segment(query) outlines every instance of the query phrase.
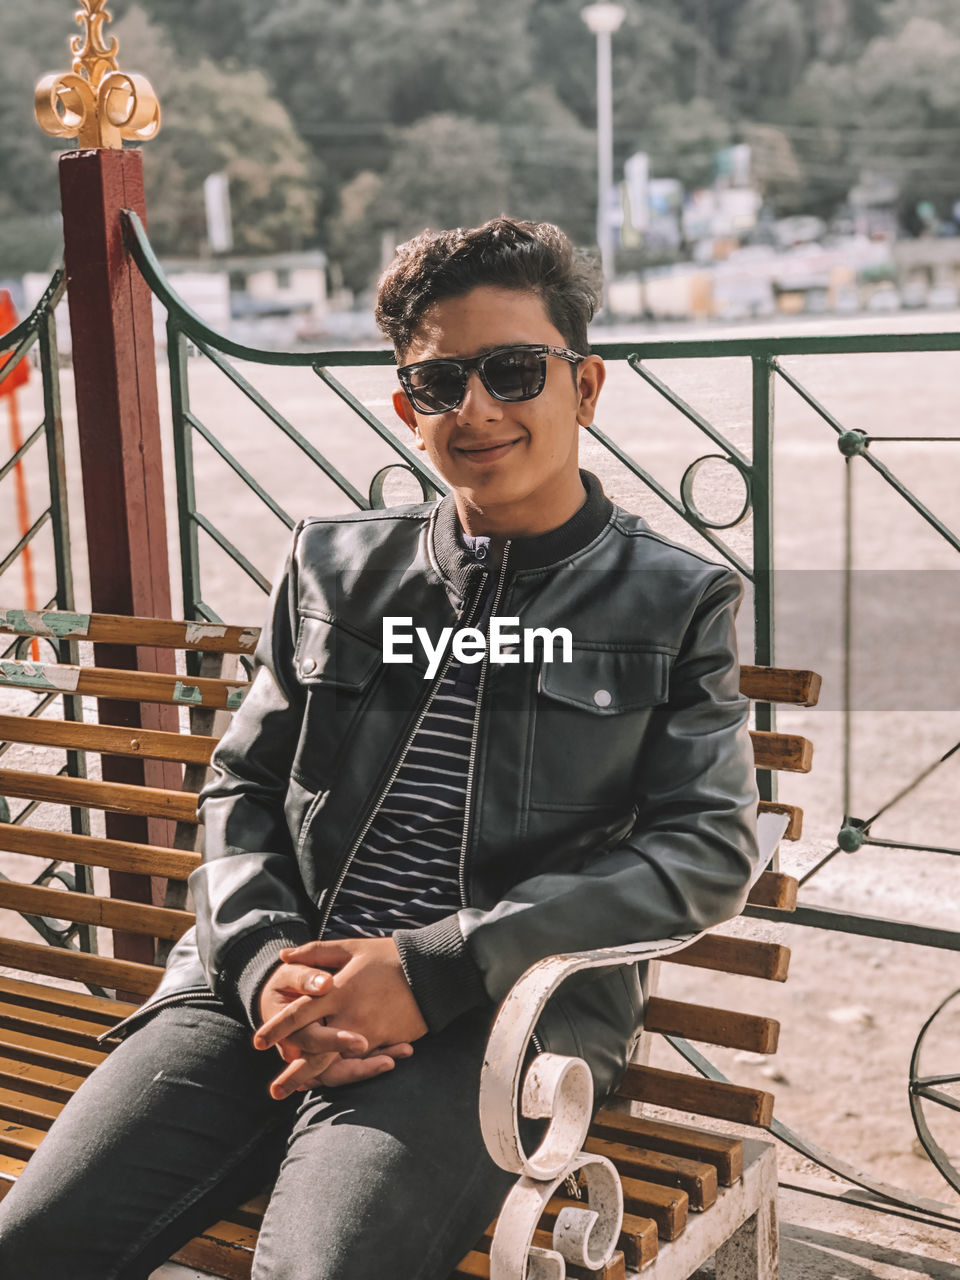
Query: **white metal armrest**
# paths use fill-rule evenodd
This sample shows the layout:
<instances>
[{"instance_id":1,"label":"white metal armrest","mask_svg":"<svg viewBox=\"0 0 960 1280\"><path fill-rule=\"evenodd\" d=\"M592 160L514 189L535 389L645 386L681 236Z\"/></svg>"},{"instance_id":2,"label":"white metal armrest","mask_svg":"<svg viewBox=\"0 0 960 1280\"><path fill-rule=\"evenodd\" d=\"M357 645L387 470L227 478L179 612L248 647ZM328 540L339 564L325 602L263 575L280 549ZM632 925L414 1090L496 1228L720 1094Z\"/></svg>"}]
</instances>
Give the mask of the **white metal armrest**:
<instances>
[{"instance_id":1,"label":"white metal armrest","mask_svg":"<svg viewBox=\"0 0 960 1280\"><path fill-rule=\"evenodd\" d=\"M704 935L704 931L677 937L546 957L525 970L504 999L488 1037L480 1084L480 1124L487 1150L498 1166L521 1175L502 1207L491 1248L491 1280L564 1280L566 1262L597 1271L610 1259L618 1239L623 1216L622 1188L615 1168L607 1158L582 1151L593 1115L593 1080L588 1066L582 1059L541 1052L530 1064L520 1094L522 1065L536 1024L550 996L564 980L578 971L654 960L679 951ZM532 1246L533 1234L544 1208L559 1185L578 1169L586 1172L588 1207L560 1210L553 1233L553 1250ZM769 862L789 822L785 814L761 814L758 820L759 859L750 887ZM520 1113L529 1118L549 1120L548 1128L535 1152L526 1154L519 1131Z\"/></svg>"},{"instance_id":2,"label":"white metal armrest","mask_svg":"<svg viewBox=\"0 0 960 1280\"><path fill-rule=\"evenodd\" d=\"M652 959L684 948L699 934L548 957L532 965L513 986L500 1008L488 1038L480 1086L480 1123L488 1152L500 1167L520 1175L500 1213L490 1252L491 1280L564 1280L567 1262L597 1271L609 1260L617 1243L623 1216L623 1193L617 1170L607 1158L582 1151L593 1113L593 1081L588 1065L582 1059L541 1052L529 1066L519 1100L520 1075L527 1047L546 1001L564 979L579 971ZM581 1169L586 1175L588 1202L583 1208L562 1208L555 1223L552 1249L541 1249L532 1245L534 1229L553 1193L565 1179ZM550 1118L546 1133L533 1154L525 1153L519 1131L519 1107L527 1118Z\"/></svg>"},{"instance_id":3,"label":"white metal armrest","mask_svg":"<svg viewBox=\"0 0 960 1280\"><path fill-rule=\"evenodd\" d=\"M549 1179L583 1144L592 1115L593 1085L589 1069L581 1059L562 1058L554 1054L541 1054L529 1067L521 1100L519 1093L521 1068L535 1026L549 997L566 978L579 971L660 958L688 946L700 933L680 937L546 957L528 968L509 991L499 1010L487 1042L480 1087L480 1124L489 1155L504 1169L538 1179ZM533 1118L552 1117L549 1129L535 1152L527 1156L519 1134L519 1101L524 1115ZM566 1064L562 1069L549 1064Z\"/></svg>"},{"instance_id":4,"label":"white metal armrest","mask_svg":"<svg viewBox=\"0 0 960 1280\"><path fill-rule=\"evenodd\" d=\"M523 1062L533 1031L549 997L564 980L578 971L660 958L686 947L703 933L546 957L528 968L515 983L501 1005L489 1035L482 1072L480 1094L480 1123L487 1150L498 1165L506 1170L536 1178L551 1178L562 1161L561 1156L583 1143L592 1109L592 1077L580 1059L562 1059L571 1066L547 1078L540 1060L554 1059L558 1056L541 1054L528 1071L522 1099L518 1095ZM759 858L748 888L752 887L771 859L790 820L782 813L762 813L757 822ZM527 1157L520 1140L517 1102L521 1103L524 1116L553 1119L537 1151ZM580 1063L582 1071L573 1070L574 1063Z\"/></svg>"}]
</instances>

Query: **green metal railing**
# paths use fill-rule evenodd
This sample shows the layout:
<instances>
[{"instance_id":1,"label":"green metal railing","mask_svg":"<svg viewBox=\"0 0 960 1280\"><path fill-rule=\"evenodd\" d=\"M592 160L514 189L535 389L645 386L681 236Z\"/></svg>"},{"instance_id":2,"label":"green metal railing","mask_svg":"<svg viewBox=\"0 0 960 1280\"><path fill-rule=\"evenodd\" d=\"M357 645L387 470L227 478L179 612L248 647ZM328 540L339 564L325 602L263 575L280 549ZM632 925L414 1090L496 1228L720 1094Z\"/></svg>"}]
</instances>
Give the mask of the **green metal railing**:
<instances>
[{"instance_id":1,"label":"green metal railing","mask_svg":"<svg viewBox=\"0 0 960 1280\"><path fill-rule=\"evenodd\" d=\"M775 382L780 379L800 396L833 436L846 470L844 716L845 726L843 811L834 848L803 876L805 883L840 850L892 843L871 836L872 823L949 758L949 753L928 764L873 815L861 820L851 812L852 716L851 679L853 620L849 590L852 573L852 479L854 466L871 467L954 551L960 553L960 534L928 508L887 465L869 452L872 444L908 437L874 436L847 428L781 363L784 356L960 351L960 334L818 336L600 343L592 349L609 363L623 362L710 441L713 451L694 460L685 470L675 495L595 424L587 429L590 436L753 585L754 661L761 666L774 663L773 447ZM225 443L190 410L188 346L213 363L313 465L337 485L346 500L361 509L381 505L385 467L376 473L363 494L231 365L229 357L252 363L310 370L399 456L396 464L414 474L428 500L445 487L392 432L331 373L331 369L393 365L390 351L277 352L246 346L216 333L177 296L156 258L136 214L127 217L128 247L150 287L166 308L176 464L184 609L191 620L222 621L203 596L198 533L205 532L265 593L270 587L264 573L199 508L193 469L193 437L199 435L210 444L264 506L290 529L295 519L233 455ZM713 360L746 356L752 365L752 440L750 457L647 367L649 361ZM813 925L960 951L960 933L803 907L795 919ZM711 520L696 506L693 483L703 463L719 457L741 478L746 493L742 508L731 520ZM748 518L752 525L752 556L748 561L720 536ZM757 729L774 729L774 707L759 703L755 708ZM960 855L960 848L898 842L895 847ZM775 799L775 775L770 771L759 778L763 799ZM954 437L909 437L954 442Z\"/></svg>"},{"instance_id":2,"label":"green metal railing","mask_svg":"<svg viewBox=\"0 0 960 1280\"><path fill-rule=\"evenodd\" d=\"M42 419L0 466L0 484L10 478L17 467L22 467L33 449L43 448L46 455L47 505L0 561L0 598L14 604L22 599L21 589L12 585L13 575L39 534L49 525L51 529L54 572L54 592L38 609L74 610L74 602L56 320L55 311L65 292L65 276L62 268L57 271L30 315L6 335L0 336L0 390L34 351L42 386ZM85 951L96 952L96 931L93 926L70 923L64 925L42 916L24 915L24 919L46 942L63 947L76 946ZM22 661L36 643L52 646L56 662L78 663L77 642L52 636L34 640L21 636L0 653L0 663ZM93 893L93 868L50 861L33 881L36 886L59 880L66 888ZM67 694L45 693L29 709L28 715L39 718L54 699L62 696L65 719L82 720L81 698ZM5 797L0 796L0 821L24 826L41 801L26 802L14 816ZM78 778L86 775L84 755L70 750L59 773ZM75 834L90 834L89 813L85 808L70 808L71 828ZM12 744L0 741L0 761L9 751ZM0 395L0 419L4 411Z\"/></svg>"},{"instance_id":3,"label":"green metal railing","mask_svg":"<svg viewBox=\"0 0 960 1280\"><path fill-rule=\"evenodd\" d=\"M623 363L706 437L711 451L689 463L674 494L595 423L587 429L592 438L753 585L754 662L774 665L774 390L780 380L802 399L833 438L846 471L844 496L843 810L834 847L801 877L805 884L840 851L873 845L956 855L960 850L935 844L894 842L873 837L871 825L942 766L959 746L925 765L867 819L855 817L851 807L854 613L851 602L853 563L853 468L870 468L956 552L960 553L960 535L928 507L871 449L872 444L906 437L874 436L848 428L781 362L788 356L960 351L960 333L934 333L595 343L593 350L609 364ZM397 465L415 475L426 500L443 493L445 487L330 370L393 365L390 351L280 352L249 347L215 332L178 297L157 261L136 214L127 214L127 247L153 292L166 307L184 607L191 620L222 621L205 599L200 569L199 534L201 530L264 591L270 590L266 575L201 511L192 464L194 436L205 440L271 514L292 529L295 519L190 408L188 350L212 362L313 465L337 486L347 502L361 509L382 506L384 474ZM309 370L397 455L397 461L377 472L362 493L239 372L231 360ZM749 456L647 366L650 361L714 360L740 356L751 361L751 450ZM949 951L960 951L960 932L839 910L803 902L790 917L791 924L899 941ZM782 1140L887 1203L958 1222L948 1207L881 1183L805 1139L777 1120L773 1129ZM696 504L693 483L703 464L718 457L740 477L745 494L742 508L730 520L711 520ZM918 1134L928 1153L954 1188L960 1189L957 1172L934 1139L918 1107L922 1096L937 1102L936 1089L914 1071L910 1081ZM673 1047L702 1074L720 1079L722 1074L689 1043L671 1036ZM751 521L752 555L747 559L723 539L723 533L746 520ZM775 729L775 708L765 703L754 707L757 729ZM771 771L758 775L762 797L775 800L776 775ZM750 907L745 914L783 923L783 913ZM953 442L955 437L909 437Z\"/></svg>"}]
</instances>

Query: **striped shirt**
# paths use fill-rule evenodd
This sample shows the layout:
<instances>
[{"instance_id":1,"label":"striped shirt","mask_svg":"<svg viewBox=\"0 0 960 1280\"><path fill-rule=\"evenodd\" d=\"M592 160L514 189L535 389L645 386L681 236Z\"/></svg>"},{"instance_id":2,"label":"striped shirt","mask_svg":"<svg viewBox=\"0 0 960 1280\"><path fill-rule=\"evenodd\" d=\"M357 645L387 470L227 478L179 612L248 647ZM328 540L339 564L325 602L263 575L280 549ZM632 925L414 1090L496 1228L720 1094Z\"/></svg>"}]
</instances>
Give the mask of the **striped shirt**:
<instances>
[{"instance_id":1,"label":"striped shirt","mask_svg":"<svg viewBox=\"0 0 960 1280\"><path fill-rule=\"evenodd\" d=\"M476 715L480 665L452 661L441 682L371 825L352 860L336 898L325 937L371 937L391 935L395 929L426 926L460 909L459 865L473 728ZM487 628L495 576L488 573L477 625ZM463 538L481 561L487 558L489 537Z\"/></svg>"}]
</instances>

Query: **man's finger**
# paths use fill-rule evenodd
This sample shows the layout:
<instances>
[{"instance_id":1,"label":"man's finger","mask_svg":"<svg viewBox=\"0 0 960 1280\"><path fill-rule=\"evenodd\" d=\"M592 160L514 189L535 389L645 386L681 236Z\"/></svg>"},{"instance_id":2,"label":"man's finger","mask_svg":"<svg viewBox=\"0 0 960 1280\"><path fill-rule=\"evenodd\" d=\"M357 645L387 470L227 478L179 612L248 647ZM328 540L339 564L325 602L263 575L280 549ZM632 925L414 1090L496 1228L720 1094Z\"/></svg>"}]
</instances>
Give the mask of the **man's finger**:
<instances>
[{"instance_id":1,"label":"man's finger","mask_svg":"<svg viewBox=\"0 0 960 1280\"><path fill-rule=\"evenodd\" d=\"M333 1051L341 1051L341 1047L360 1048L360 1052L366 1052L369 1046L366 1038L352 1031L318 1025L323 1015L323 1002L306 998L294 1002L274 1015L256 1029L253 1038L253 1047L263 1050L309 1025L314 1025L311 1039Z\"/></svg>"},{"instance_id":2,"label":"man's finger","mask_svg":"<svg viewBox=\"0 0 960 1280\"><path fill-rule=\"evenodd\" d=\"M278 1042L278 1048L286 1043L295 1046L296 1055L323 1052L329 1050L329 1039L326 1028L317 1023L312 1023ZM343 1057L363 1057L370 1051L366 1039L358 1032L354 1041L342 1040L337 1043L337 1050ZM335 1027L336 1031L350 1029Z\"/></svg>"},{"instance_id":3,"label":"man's finger","mask_svg":"<svg viewBox=\"0 0 960 1280\"><path fill-rule=\"evenodd\" d=\"M387 1046L382 1046L370 1052L367 1056L371 1058L375 1054L387 1054L396 1059L402 1059L409 1058L415 1052L412 1044L404 1042Z\"/></svg>"},{"instance_id":4,"label":"man's finger","mask_svg":"<svg viewBox=\"0 0 960 1280\"><path fill-rule=\"evenodd\" d=\"M343 966L353 958L353 952L345 947L337 940L316 940L293 947L284 947L279 954L280 958L287 963L311 965L323 968L330 967L335 968Z\"/></svg>"},{"instance_id":5,"label":"man's finger","mask_svg":"<svg viewBox=\"0 0 960 1280\"><path fill-rule=\"evenodd\" d=\"M314 996L329 993L335 989L333 975L325 970L320 970L313 966L285 961L277 971L274 981L277 990L286 993L302 992Z\"/></svg>"},{"instance_id":6,"label":"man's finger","mask_svg":"<svg viewBox=\"0 0 960 1280\"><path fill-rule=\"evenodd\" d=\"M325 1056L298 1057L291 1062L270 1082L269 1091L274 1099L279 1101L288 1096L302 1086L308 1086L316 1082L323 1071L336 1060L337 1054L329 1058Z\"/></svg>"},{"instance_id":7,"label":"man's finger","mask_svg":"<svg viewBox=\"0 0 960 1280\"><path fill-rule=\"evenodd\" d=\"M317 1083L325 1087L333 1087L353 1083L382 1074L394 1068L394 1059L390 1055L380 1052L375 1055L359 1059L338 1059L322 1073Z\"/></svg>"}]
</instances>

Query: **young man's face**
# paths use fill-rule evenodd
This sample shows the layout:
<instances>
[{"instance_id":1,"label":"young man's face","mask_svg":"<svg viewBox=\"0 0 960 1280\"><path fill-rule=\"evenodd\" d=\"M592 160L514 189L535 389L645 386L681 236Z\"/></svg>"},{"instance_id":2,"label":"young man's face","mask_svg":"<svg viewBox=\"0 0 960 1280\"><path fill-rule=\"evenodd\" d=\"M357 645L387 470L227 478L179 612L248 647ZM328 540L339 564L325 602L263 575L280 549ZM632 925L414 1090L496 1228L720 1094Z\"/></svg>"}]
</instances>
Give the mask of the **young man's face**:
<instances>
[{"instance_id":1,"label":"young man's face","mask_svg":"<svg viewBox=\"0 0 960 1280\"><path fill-rule=\"evenodd\" d=\"M600 358L591 355L576 367L559 357L547 356L544 390L534 399L512 403L497 399L485 388L476 370L471 371L461 406L432 416L416 411L402 389L394 392L394 408L414 433L416 446L425 451L441 476L452 486L461 522L468 533L526 537L556 527L570 517L582 503L584 494L578 468L578 427L591 424L605 369ZM551 322L537 294L481 285L465 296L434 303L425 312L409 349L403 354L402 364L443 357L472 358L495 348L528 343L567 347L568 343Z\"/></svg>"}]
</instances>

